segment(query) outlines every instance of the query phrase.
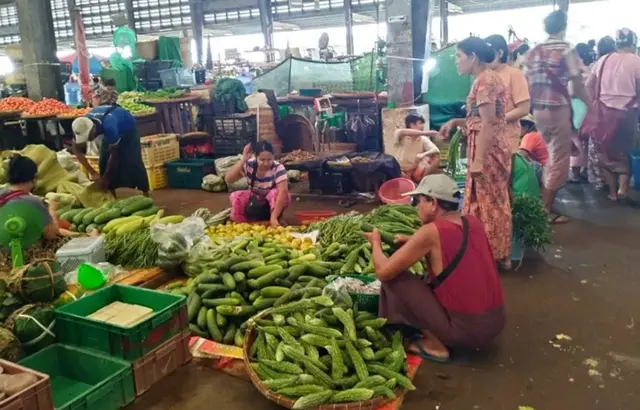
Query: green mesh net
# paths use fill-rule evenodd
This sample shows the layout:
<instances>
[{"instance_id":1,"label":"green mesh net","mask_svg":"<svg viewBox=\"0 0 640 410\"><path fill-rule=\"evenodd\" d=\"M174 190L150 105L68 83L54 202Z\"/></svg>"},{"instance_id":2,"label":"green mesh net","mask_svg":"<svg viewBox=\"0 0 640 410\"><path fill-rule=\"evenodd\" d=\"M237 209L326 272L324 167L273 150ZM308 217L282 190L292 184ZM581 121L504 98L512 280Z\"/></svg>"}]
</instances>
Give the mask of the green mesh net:
<instances>
[{"instance_id":1,"label":"green mesh net","mask_svg":"<svg viewBox=\"0 0 640 410\"><path fill-rule=\"evenodd\" d=\"M278 96L284 96L295 90L320 88L324 93L360 91L380 91L384 85L380 83L375 56L373 53L367 53L361 57L346 62L327 62L307 60L291 57L269 71L255 78L252 82L252 89L273 89Z\"/></svg>"}]
</instances>

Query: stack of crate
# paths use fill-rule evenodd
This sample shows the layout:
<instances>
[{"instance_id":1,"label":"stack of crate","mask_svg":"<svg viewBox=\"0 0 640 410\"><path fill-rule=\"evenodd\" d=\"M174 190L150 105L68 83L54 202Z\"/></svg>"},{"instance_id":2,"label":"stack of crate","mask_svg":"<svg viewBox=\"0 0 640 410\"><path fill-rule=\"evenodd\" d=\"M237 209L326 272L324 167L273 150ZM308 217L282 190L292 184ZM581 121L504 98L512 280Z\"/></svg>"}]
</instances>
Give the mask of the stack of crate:
<instances>
[{"instance_id":1,"label":"stack of crate","mask_svg":"<svg viewBox=\"0 0 640 410\"><path fill-rule=\"evenodd\" d=\"M78 409L95 410L116 410L130 403L167 375L191 359L188 347L189 336L186 297L147 289L122 285L111 285L57 309L55 332L59 343L50 346L20 361L19 365L48 377L39 377L41 383L30 389L31 393L12 408L28 410ZM148 312L145 316L124 326L113 324L121 321L106 320L93 314L100 311L104 317L104 308L113 305L136 305ZM47 404L47 396L42 387L45 383L51 386L49 400L53 405Z\"/></svg>"}]
</instances>

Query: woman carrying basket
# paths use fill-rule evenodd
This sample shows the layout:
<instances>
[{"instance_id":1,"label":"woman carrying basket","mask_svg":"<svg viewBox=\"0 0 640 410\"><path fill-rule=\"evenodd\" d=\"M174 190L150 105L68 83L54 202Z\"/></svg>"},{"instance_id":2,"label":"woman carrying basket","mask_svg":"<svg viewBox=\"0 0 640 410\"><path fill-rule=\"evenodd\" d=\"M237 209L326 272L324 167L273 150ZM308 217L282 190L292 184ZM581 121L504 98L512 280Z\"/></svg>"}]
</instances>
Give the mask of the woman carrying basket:
<instances>
[{"instance_id":1,"label":"woman carrying basket","mask_svg":"<svg viewBox=\"0 0 640 410\"><path fill-rule=\"evenodd\" d=\"M412 237L397 236L396 242L403 245L388 259L382 251L382 241L378 229L366 235L372 246L372 256L376 274L382 284L380 298L379 316L387 318L390 324L409 326L417 331L407 338L412 342L408 349L424 358L445 363L450 357L450 348L475 348L487 345L502 331L505 323L505 314L502 289L490 245L481 222L474 215L461 216L458 210L460 194L456 182L442 173L425 177L414 191L404 194L412 197L412 204L417 207L419 217L424 224ZM427 258L429 269L424 278L411 274L408 269L423 258Z\"/></svg>"}]
</instances>

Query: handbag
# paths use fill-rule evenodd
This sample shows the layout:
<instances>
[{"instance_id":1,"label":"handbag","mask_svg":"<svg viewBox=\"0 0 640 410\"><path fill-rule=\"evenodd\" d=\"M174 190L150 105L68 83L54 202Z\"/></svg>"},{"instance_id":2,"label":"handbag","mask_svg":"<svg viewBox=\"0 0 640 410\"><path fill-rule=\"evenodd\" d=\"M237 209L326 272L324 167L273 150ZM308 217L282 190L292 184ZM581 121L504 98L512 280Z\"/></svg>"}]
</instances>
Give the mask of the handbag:
<instances>
[{"instance_id":1,"label":"handbag","mask_svg":"<svg viewBox=\"0 0 640 410\"><path fill-rule=\"evenodd\" d=\"M258 165L256 164L251 175L250 192L250 196L249 200L245 206L244 213L247 220L254 221L269 221L271 212L269 202L264 198L255 194L253 190L257 174Z\"/></svg>"},{"instance_id":2,"label":"handbag","mask_svg":"<svg viewBox=\"0 0 640 410\"><path fill-rule=\"evenodd\" d=\"M587 114L583 122L580 132L593 138L601 143L606 152L610 143L614 136L621 121L623 121L628 111L632 108L636 101L633 97L625 106L623 110L612 108L605 105L600 99L602 88L602 79L604 67L607 60L612 54L606 56L601 65L597 79L596 90L596 95L588 109Z\"/></svg>"}]
</instances>

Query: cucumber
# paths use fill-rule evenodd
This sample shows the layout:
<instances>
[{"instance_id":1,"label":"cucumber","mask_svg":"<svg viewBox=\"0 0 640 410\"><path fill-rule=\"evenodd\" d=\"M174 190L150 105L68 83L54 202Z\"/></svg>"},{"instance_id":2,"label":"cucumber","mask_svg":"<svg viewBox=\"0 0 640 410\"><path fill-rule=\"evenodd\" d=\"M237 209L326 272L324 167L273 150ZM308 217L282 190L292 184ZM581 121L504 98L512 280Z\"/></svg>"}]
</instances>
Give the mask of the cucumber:
<instances>
[{"instance_id":1,"label":"cucumber","mask_svg":"<svg viewBox=\"0 0 640 410\"><path fill-rule=\"evenodd\" d=\"M86 208L82 210L73 217L73 223L77 225L81 224L83 222L83 218L87 213L91 212L94 208Z\"/></svg>"},{"instance_id":2,"label":"cucumber","mask_svg":"<svg viewBox=\"0 0 640 410\"><path fill-rule=\"evenodd\" d=\"M203 305L209 307L215 307L224 305L231 306L235 306L240 305L241 301L237 299L233 298L219 298L217 299L203 299L202 302Z\"/></svg>"},{"instance_id":3,"label":"cucumber","mask_svg":"<svg viewBox=\"0 0 640 410\"><path fill-rule=\"evenodd\" d=\"M222 273L221 275L224 286L226 286L228 290L234 290L236 287L236 282L233 276L229 273Z\"/></svg>"},{"instance_id":4,"label":"cucumber","mask_svg":"<svg viewBox=\"0 0 640 410\"><path fill-rule=\"evenodd\" d=\"M260 294L260 296L267 298L278 298L283 295L289 292L290 290L289 288L277 286L269 286L261 289Z\"/></svg>"},{"instance_id":5,"label":"cucumber","mask_svg":"<svg viewBox=\"0 0 640 410\"><path fill-rule=\"evenodd\" d=\"M107 223L114 219L119 218L121 215L121 211L117 208L112 208L114 209L109 209L101 213L95 217L94 222L98 224L102 224Z\"/></svg>"},{"instance_id":6,"label":"cucumber","mask_svg":"<svg viewBox=\"0 0 640 410\"><path fill-rule=\"evenodd\" d=\"M60 218L68 222L72 223L75 216L76 215L84 210L83 208L78 208L80 209L74 209L68 210L61 215Z\"/></svg>"},{"instance_id":7,"label":"cucumber","mask_svg":"<svg viewBox=\"0 0 640 410\"><path fill-rule=\"evenodd\" d=\"M230 271L233 272L231 273L240 271L243 272L247 272L252 269L260 267L265 266L265 262L258 260L252 260L250 261L237 263L230 267Z\"/></svg>"},{"instance_id":8,"label":"cucumber","mask_svg":"<svg viewBox=\"0 0 640 410\"><path fill-rule=\"evenodd\" d=\"M121 208L122 214L125 215L131 215L135 212L139 211L144 210L153 206L153 199L144 197L134 201Z\"/></svg>"},{"instance_id":9,"label":"cucumber","mask_svg":"<svg viewBox=\"0 0 640 410\"><path fill-rule=\"evenodd\" d=\"M56 216L57 218L61 218L62 215L67 212L71 210L71 207L67 206L66 206L62 208L61 208L56 211Z\"/></svg>"},{"instance_id":10,"label":"cucumber","mask_svg":"<svg viewBox=\"0 0 640 410\"><path fill-rule=\"evenodd\" d=\"M86 233L86 225L82 224L80 224L79 226L78 224L77 230L78 228L78 232L85 233Z\"/></svg>"},{"instance_id":11,"label":"cucumber","mask_svg":"<svg viewBox=\"0 0 640 410\"><path fill-rule=\"evenodd\" d=\"M205 316L205 320L206 326L213 340L217 342L222 342L223 336L218 326L216 319L217 313L216 315L215 309L208 309Z\"/></svg>"},{"instance_id":12,"label":"cucumber","mask_svg":"<svg viewBox=\"0 0 640 410\"><path fill-rule=\"evenodd\" d=\"M121 209L131 203L139 199L141 199L146 198L142 195L136 195L131 197L125 198L116 202L112 207L116 207Z\"/></svg>"},{"instance_id":13,"label":"cucumber","mask_svg":"<svg viewBox=\"0 0 640 410\"><path fill-rule=\"evenodd\" d=\"M258 310L263 310L265 309L273 306L277 299L278 298L271 298L260 296L252 303L253 307Z\"/></svg>"},{"instance_id":14,"label":"cucumber","mask_svg":"<svg viewBox=\"0 0 640 410\"><path fill-rule=\"evenodd\" d=\"M160 209L160 208L156 206L152 206L149 208L145 209L132 213L133 216L143 216L141 217L155 216Z\"/></svg>"},{"instance_id":15,"label":"cucumber","mask_svg":"<svg viewBox=\"0 0 640 410\"><path fill-rule=\"evenodd\" d=\"M281 269L281 266L277 265L265 265L267 266L262 266L255 268L252 269L247 272L247 276L250 278L258 278L270 272Z\"/></svg>"},{"instance_id":16,"label":"cucumber","mask_svg":"<svg viewBox=\"0 0 640 410\"><path fill-rule=\"evenodd\" d=\"M182 222L185 218L184 216L180 215L174 215L172 216L168 216L161 218L156 221L157 223L166 224L177 224Z\"/></svg>"},{"instance_id":17,"label":"cucumber","mask_svg":"<svg viewBox=\"0 0 640 410\"><path fill-rule=\"evenodd\" d=\"M82 219L82 223L85 225L88 225L94 222L95 217L99 215L104 212L101 208L97 208L85 214Z\"/></svg>"}]
</instances>

